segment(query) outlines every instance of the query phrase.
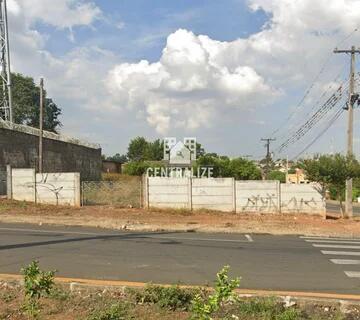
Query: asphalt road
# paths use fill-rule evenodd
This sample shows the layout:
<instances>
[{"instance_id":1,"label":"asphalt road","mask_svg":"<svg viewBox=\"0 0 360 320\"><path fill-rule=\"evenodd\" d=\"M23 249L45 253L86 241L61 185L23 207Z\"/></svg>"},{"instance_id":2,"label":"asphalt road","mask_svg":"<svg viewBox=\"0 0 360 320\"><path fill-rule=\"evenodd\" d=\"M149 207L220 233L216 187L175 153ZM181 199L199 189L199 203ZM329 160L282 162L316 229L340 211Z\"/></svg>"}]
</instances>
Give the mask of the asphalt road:
<instances>
[{"instance_id":1,"label":"asphalt road","mask_svg":"<svg viewBox=\"0 0 360 320\"><path fill-rule=\"evenodd\" d=\"M326 204L326 208L327 212L339 213L340 211L340 205L337 203L331 203L327 202ZM360 207L357 203L356 205L353 205L353 214L356 215L360 215Z\"/></svg>"},{"instance_id":2,"label":"asphalt road","mask_svg":"<svg viewBox=\"0 0 360 320\"><path fill-rule=\"evenodd\" d=\"M347 241L338 239L304 238L296 236L246 235L183 233L172 233L160 232L156 233L120 232L91 228L37 226L13 224L0 224L0 273L17 274L21 268L35 259L39 260L43 269L58 269L58 276L94 279L104 279L134 281L139 282L201 284L212 283L216 273L223 265L231 265L231 276L242 276L241 288L260 289L358 294L360 290L360 240Z\"/></svg>"}]
</instances>

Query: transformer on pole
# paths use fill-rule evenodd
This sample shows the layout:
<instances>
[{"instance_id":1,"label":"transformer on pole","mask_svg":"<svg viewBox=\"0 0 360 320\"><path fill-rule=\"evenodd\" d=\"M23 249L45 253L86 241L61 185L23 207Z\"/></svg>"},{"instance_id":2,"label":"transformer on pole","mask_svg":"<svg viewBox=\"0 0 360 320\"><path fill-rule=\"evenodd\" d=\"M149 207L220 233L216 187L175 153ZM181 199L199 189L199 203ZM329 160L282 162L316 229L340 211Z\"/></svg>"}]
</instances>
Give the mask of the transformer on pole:
<instances>
[{"instance_id":1,"label":"transformer on pole","mask_svg":"<svg viewBox=\"0 0 360 320\"><path fill-rule=\"evenodd\" d=\"M0 94L0 120L3 120L13 122L12 101L11 83L10 60L8 26L6 0L0 0L0 64L1 70L0 78L2 82L2 91Z\"/></svg>"}]
</instances>

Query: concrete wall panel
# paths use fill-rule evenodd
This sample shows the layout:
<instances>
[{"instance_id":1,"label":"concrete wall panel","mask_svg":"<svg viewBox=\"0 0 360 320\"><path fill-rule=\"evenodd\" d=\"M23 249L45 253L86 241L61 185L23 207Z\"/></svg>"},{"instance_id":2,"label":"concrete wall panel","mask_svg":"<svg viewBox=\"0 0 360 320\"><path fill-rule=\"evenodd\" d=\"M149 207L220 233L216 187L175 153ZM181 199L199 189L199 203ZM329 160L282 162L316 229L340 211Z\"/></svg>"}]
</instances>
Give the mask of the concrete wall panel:
<instances>
[{"instance_id":1,"label":"concrete wall panel","mask_svg":"<svg viewBox=\"0 0 360 320\"><path fill-rule=\"evenodd\" d=\"M320 214L324 214L326 210L325 205L325 200L322 195L320 186L316 184L281 184L281 213L297 213Z\"/></svg>"},{"instance_id":2,"label":"concrete wall panel","mask_svg":"<svg viewBox=\"0 0 360 320\"><path fill-rule=\"evenodd\" d=\"M192 181L192 209L205 209L226 211L230 211L230 212L235 210L234 195L234 178L211 178L207 179L193 178Z\"/></svg>"},{"instance_id":3,"label":"concrete wall panel","mask_svg":"<svg viewBox=\"0 0 360 320\"><path fill-rule=\"evenodd\" d=\"M173 178L149 177L148 180L148 189L147 187L149 206L152 207L157 207L180 208L189 208L190 204L190 182L188 178Z\"/></svg>"},{"instance_id":4,"label":"concrete wall panel","mask_svg":"<svg viewBox=\"0 0 360 320\"><path fill-rule=\"evenodd\" d=\"M12 198L15 200L24 201L35 202L35 169L12 169Z\"/></svg>"},{"instance_id":5,"label":"concrete wall panel","mask_svg":"<svg viewBox=\"0 0 360 320\"><path fill-rule=\"evenodd\" d=\"M279 212L279 181L236 181L236 212L253 212L270 213L274 213Z\"/></svg>"}]
</instances>

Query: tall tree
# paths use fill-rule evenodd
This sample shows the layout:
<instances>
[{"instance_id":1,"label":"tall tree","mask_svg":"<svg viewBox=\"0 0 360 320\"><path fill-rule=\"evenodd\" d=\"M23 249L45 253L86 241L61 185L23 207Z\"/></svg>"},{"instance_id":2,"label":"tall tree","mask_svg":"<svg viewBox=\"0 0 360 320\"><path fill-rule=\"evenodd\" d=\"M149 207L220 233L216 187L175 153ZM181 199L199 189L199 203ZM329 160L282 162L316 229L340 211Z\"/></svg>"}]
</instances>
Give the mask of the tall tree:
<instances>
[{"instance_id":1,"label":"tall tree","mask_svg":"<svg viewBox=\"0 0 360 320\"><path fill-rule=\"evenodd\" d=\"M318 182L322 187L323 193L331 187L337 190L338 199L340 203L341 212L343 215L342 201L342 197L345 187L345 183L347 179L360 177L360 166L358 161L352 157L346 157L340 154L333 155L324 155L311 159L303 160L302 165L306 173L307 178L311 181Z\"/></svg>"},{"instance_id":2,"label":"tall tree","mask_svg":"<svg viewBox=\"0 0 360 320\"><path fill-rule=\"evenodd\" d=\"M16 123L30 125L28 126L39 127L39 112L40 90L39 86L36 85L33 78L17 73L12 73L13 95L13 105L14 119ZM55 102L50 98L45 96L47 95L45 90L44 109L44 130L50 131L56 133L59 128L62 125L59 119L61 112L61 108L55 104Z\"/></svg>"},{"instance_id":3,"label":"tall tree","mask_svg":"<svg viewBox=\"0 0 360 320\"><path fill-rule=\"evenodd\" d=\"M147 140L143 137L136 137L130 141L128 148L127 156L130 161L142 161L147 160L148 144Z\"/></svg>"}]
</instances>

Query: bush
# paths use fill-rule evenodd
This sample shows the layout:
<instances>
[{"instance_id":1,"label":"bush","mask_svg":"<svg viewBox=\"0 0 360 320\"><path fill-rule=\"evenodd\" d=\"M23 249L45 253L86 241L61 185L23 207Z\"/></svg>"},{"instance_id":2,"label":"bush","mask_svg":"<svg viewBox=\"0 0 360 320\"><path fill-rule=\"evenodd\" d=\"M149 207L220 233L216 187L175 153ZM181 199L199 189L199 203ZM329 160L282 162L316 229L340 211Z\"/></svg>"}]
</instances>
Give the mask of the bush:
<instances>
[{"instance_id":1,"label":"bush","mask_svg":"<svg viewBox=\"0 0 360 320\"><path fill-rule=\"evenodd\" d=\"M234 289L238 288L240 283L240 278L236 278L231 281L228 276L229 266L225 266L221 271L217 273L217 279L215 285L215 293L206 298L202 297L199 293L195 296L192 302L192 319L197 320L212 320L211 315L218 311L222 305L224 303L231 300L236 300L234 293Z\"/></svg>"},{"instance_id":2,"label":"bush","mask_svg":"<svg viewBox=\"0 0 360 320\"><path fill-rule=\"evenodd\" d=\"M117 303L112 305L111 305L108 310L94 312L89 318L88 316L88 320L123 320L134 319L133 317L129 315L129 305L124 303Z\"/></svg>"},{"instance_id":3,"label":"bush","mask_svg":"<svg viewBox=\"0 0 360 320\"><path fill-rule=\"evenodd\" d=\"M38 261L34 261L26 267L21 270L21 271L24 276L24 292L25 294L24 309L30 318L37 318L40 312L39 300L46 295L49 295L54 285L54 279L55 271L41 271L39 265Z\"/></svg>"},{"instance_id":4,"label":"bush","mask_svg":"<svg viewBox=\"0 0 360 320\"><path fill-rule=\"evenodd\" d=\"M191 305L191 302L197 292L197 290L183 289L178 286L164 287L150 284L146 286L144 290L140 291L130 291L130 293L135 299L137 303L144 303L157 304L161 308L171 310L173 311L178 310L188 310Z\"/></svg>"}]
</instances>

